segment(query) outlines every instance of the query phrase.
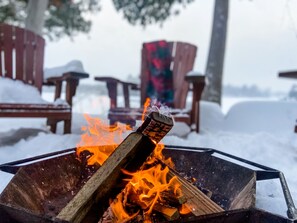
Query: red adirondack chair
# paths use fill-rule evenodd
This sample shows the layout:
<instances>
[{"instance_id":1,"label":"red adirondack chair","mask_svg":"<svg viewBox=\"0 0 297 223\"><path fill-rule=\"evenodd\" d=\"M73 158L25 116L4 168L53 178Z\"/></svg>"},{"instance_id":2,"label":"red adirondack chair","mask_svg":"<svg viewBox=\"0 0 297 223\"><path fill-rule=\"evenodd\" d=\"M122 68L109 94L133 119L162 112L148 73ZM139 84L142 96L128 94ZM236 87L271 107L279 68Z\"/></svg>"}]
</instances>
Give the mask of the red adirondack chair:
<instances>
[{"instance_id":1,"label":"red adirondack chair","mask_svg":"<svg viewBox=\"0 0 297 223\"><path fill-rule=\"evenodd\" d=\"M56 86L55 95L55 99L60 98L62 87L62 82L66 81L66 100L69 105L62 104L58 105L53 103L43 104L30 104L8 103L0 103L0 117L20 117L47 118L47 124L51 126L51 131L55 132L57 122L64 121L64 133L71 133L71 115L72 97L75 95L76 89L79 83L79 79L88 77L89 75L85 73L68 72L59 77L55 77L44 80L43 70L45 41L42 37L22 28L17 27L5 24L0 24L0 77L3 77L22 81L27 84L35 86L41 93L42 85L52 85Z\"/></svg>"},{"instance_id":2,"label":"red adirondack chair","mask_svg":"<svg viewBox=\"0 0 297 223\"><path fill-rule=\"evenodd\" d=\"M199 133L199 103L203 89L205 85L205 77L201 75L193 76L186 76L187 73L193 69L194 62L196 57L197 47L191 44L182 42L169 42L161 41L161 44L167 44L170 55L170 69L172 73L172 90L174 94L173 97L173 103L171 103L172 110L171 111L176 121L184 122L191 126L196 125L195 130ZM147 88L148 82L151 77L148 71L150 62L149 58L150 53L146 44L152 44L150 43L144 43L142 49L141 76L140 74L141 82L140 86L134 83L126 82L110 77L95 77L95 80L107 82L106 83L110 100L110 107L108 115L111 124L118 122L122 122L134 126L136 121L141 119L143 110L143 106L147 97ZM129 93L130 90L141 90L140 108L131 108L129 98L130 94ZM117 88L118 84L122 84L123 88L124 102L125 102L124 107L118 107L117 98ZM192 84L193 96L191 109L185 109L187 96L190 84ZM162 61L157 61L161 64L162 64Z\"/></svg>"}]
</instances>

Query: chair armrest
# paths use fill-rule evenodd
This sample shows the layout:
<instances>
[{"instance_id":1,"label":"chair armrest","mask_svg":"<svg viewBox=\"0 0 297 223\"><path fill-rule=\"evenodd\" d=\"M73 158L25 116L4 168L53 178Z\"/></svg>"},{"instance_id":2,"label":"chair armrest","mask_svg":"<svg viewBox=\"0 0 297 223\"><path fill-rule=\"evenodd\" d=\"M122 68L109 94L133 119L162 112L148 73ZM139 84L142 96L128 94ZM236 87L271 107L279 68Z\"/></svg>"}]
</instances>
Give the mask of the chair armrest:
<instances>
[{"instance_id":1,"label":"chair armrest","mask_svg":"<svg viewBox=\"0 0 297 223\"><path fill-rule=\"evenodd\" d=\"M88 78L89 76L90 75L86 73L72 72L68 72L63 74L61 75L63 76L52 77L48 77L50 78L45 79L44 84L47 85L51 85L55 84L55 82L59 81L76 80L82 79L84 78Z\"/></svg>"},{"instance_id":2,"label":"chair armrest","mask_svg":"<svg viewBox=\"0 0 297 223\"><path fill-rule=\"evenodd\" d=\"M95 77L94 79L98 81L100 81L108 83L114 83L126 85L131 86L132 89L138 89L139 87L139 85L135 83L122 81L118 79L111 77Z\"/></svg>"},{"instance_id":3,"label":"chair armrest","mask_svg":"<svg viewBox=\"0 0 297 223\"><path fill-rule=\"evenodd\" d=\"M122 83L123 87L124 100L125 106L126 108L130 108L129 92L129 88L133 90L140 90L140 86L138 84L129 82L122 81L118 79L111 77L95 77L94 79L97 81L105 82L108 90L108 95L110 99L110 109L117 108L117 85Z\"/></svg>"},{"instance_id":4,"label":"chair armrest","mask_svg":"<svg viewBox=\"0 0 297 223\"><path fill-rule=\"evenodd\" d=\"M202 92L206 83L206 79L205 76L195 72L188 72L191 74L185 76L185 80L193 85L193 102L199 101L201 97Z\"/></svg>"},{"instance_id":5,"label":"chair armrest","mask_svg":"<svg viewBox=\"0 0 297 223\"><path fill-rule=\"evenodd\" d=\"M194 83L205 82L205 75L202 74L197 72L191 71L190 72L189 71L185 77L185 80L190 83Z\"/></svg>"},{"instance_id":6,"label":"chair armrest","mask_svg":"<svg viewBox=\"0 0 297 223\"><path fill-rule=\"evenodd\" d=\"M46 79L43 84L46 85L54 85L56 89L55 90L55 100L61 97L62 86L62 82L65 81L66 83L66 100L69 105L72 106L72 99L76 92L77 87L80 79L88 78L89 76L90 75L86 73L72 72L69 72L62 74L62 76L52 77Z\"/></svg>"}]
</instances>

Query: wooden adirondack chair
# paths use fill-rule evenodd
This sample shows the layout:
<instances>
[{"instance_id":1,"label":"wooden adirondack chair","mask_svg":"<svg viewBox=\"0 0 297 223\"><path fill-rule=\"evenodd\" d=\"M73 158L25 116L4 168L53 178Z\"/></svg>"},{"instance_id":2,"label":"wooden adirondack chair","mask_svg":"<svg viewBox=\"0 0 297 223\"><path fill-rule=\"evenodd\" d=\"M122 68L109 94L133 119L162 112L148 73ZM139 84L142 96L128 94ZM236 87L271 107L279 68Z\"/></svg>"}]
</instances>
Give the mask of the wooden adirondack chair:
<instances>
[{"instance_id":1,"label":"wooden adirondack chair","mask_svg":"<svg viewBox=\"0 0 297 223\"><path fill-rule=\"evenodd\" d=\"M88 74L71 72L66 73L59 77L54 77L44 80L43 75L44 51L45 41L41 36L37 35L30 31L17 27L5 24L0 24L0 77L11 78L9 79L20 80L27 84L35 86L41 93L42 85L52 85L56 86L55 95L55 99L60 98L62 87L62 82L66 81L66 100L69 105L61 104L58 105L53 103L43 104L26 104L4 103L0 103L0 117L18 117L47 118L47 124L51 126L51 131L55 132L57 122L64 121L64 133L71 133L71 115L72 97L75 95L76 89L79 83L79 79L88 77Z\"/></svg>"},{"instance_id":2,"label":"wooden adirondack chair","mask_svg":"<svg viewBox=\"0 0 297 223\"><path fill-rule=\"evenodd\" d=\"M184 122L193 128L193 124L196 124L195 130L199 133L199 103L203 89L205 85L205 77L201 75L193 76L186 76L187 73L193 69L194 62L196 57L197 47L191 44L182 42L167 42L169 50L171 56L170 67L173 79L173 89L174 94L172 107L171 111L176 121ZM147 88L149 77L148 71L149 67L148 61L148 50L145 44L151 44L149 43L144 43L142 49L141 76L140 74L141 82L140 86L134 83L126 82L110 77L95 77L95 80L106 82L110 100L110 107L108 115L108 119L110 120L110 124L114 124L116 122L122 122L134 126L136 121L141 119L142 116L143 106L147 97ZM129 100L129 91L132 90L141 90L140 108L131 108ZM123 88L124 102L125 102L124 107L118 107L117 98L117 88L118 84L122 84ZM193 96L191 109L185 109L187 96L189 89L189 84L192 84Z\"/></svg>"}]
</instances>

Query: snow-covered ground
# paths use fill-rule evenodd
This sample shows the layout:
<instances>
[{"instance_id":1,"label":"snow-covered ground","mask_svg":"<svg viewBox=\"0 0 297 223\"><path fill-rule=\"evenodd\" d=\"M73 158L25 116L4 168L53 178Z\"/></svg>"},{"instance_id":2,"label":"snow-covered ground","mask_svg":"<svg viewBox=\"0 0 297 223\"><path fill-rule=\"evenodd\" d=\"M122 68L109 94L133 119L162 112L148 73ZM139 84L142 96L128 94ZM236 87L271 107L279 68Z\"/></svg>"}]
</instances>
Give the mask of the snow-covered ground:
<instances>
[{"instance_id":1,"label":"snow-covered ground","mask_svg":"<svg viewBox=\"0 0 297 223\"><path fill-rule=\"evenodd\" d=\"M223 151L279 170L284 172L286 178L294 200L297 204L297 134L293 133L294 126L297 115L297 101L288 101L264 99L258 100L251 99L240 100L240 98L223 98L223 111L218 105L211 103L201 102L201 132L198 134L189 131L188 127L178 122L171 133L163 139L164 144L204 147L208 147ZM76 96L74 103L74 114L72 126L72 134L62 135L62 126L58 126L58 134L53 134L48 132L45 126L45 119L0 119L0 164L11 161L25 158L63 149L75 147L80 140L81 126L87 125L81 113L89 113L97 117L106 118L106 114L109 102L106 95L86 94L82 92ZM286 206L282 192L281 186L277 180L270 180L257 183L257 188L256 207L281 215L286 216ZM0 172L0 191L2 191L10 180L12 175L6 173ZM50 93L44 93L44 99L49 99ZM20 139L15 142L17 135L21 135ZM10 91L10 95L14 95L14 91ZM17 88L21 90L22 86ZM1 100L7 100L7 98Z\"/></svg>"}]
</instances>

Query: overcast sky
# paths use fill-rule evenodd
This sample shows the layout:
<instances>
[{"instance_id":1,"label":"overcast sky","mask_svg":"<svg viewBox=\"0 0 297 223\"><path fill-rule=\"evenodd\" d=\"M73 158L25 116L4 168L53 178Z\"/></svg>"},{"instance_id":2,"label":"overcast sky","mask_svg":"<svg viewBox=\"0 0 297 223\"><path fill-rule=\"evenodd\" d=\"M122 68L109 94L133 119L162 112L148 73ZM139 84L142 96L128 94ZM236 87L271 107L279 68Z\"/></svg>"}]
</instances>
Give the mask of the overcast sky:
<instances>
[{"instance_id":1,"label":"overcast sky","mask_svg":"<svg viewBox=\"0 0 297 223\"><path fill-rule=\"evenodd\" d=\"M82 60L85 70L92 75L90 82L93 82L93 76L113 76L125 80L129 74L138 77L140 68L140 50L143 42L164 39L172 41L185 41L197 45L198 49L194 70L204 73L205 69L210 39L214 0L196 0L181 11L180 15L169 19L162 27L155 25L150 26L145 29L139 26L133 26L123 19L123 16L115 11L111 0L102 0L102 11L93 17L93 24L91 32L87 35L82 33L72 41L67 38L54 42L47 41L45 60L45 66L50 67L62 65L73 59ZM297 84L297 80L277 78L278 71L291 70L297 70L297 0L230 0L228 30L224 74L224 84L230 84L239 86L256 84L263 89L269 88L274 91L288 91L294 83Z\"/></svg>"}]
</instances>

